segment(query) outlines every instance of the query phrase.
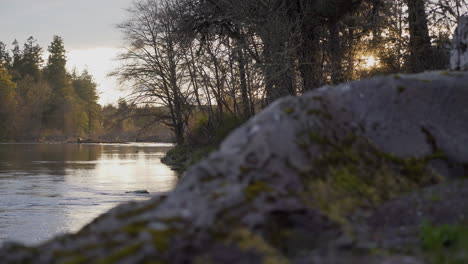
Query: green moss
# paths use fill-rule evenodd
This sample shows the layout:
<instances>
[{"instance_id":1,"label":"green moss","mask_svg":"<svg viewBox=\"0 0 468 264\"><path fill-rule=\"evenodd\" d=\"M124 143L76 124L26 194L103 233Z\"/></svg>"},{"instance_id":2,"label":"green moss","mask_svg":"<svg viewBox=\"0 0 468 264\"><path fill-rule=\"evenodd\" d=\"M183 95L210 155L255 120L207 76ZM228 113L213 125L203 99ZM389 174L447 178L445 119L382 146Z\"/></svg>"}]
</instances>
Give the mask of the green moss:
<instances>
[{"instance_id":1,"label":"green moss","mask_svg":"<svg viewBox=\"0 0 468 264\"><path fill-rule=\"evenodd\" d=\"M57 250L59 251L54 251L54 253L53 253L56 258L61 258L66 257L64 258L76 257L80 257L80 255L73 251L69 251Z\"/></svg>"},{"instance_id":2,"label":"green moss","mask_svg":"<svg viewBox=\"0 0 468 264\"><path fill-rule=\"evenodd\" d=\"M392 154L383 152L378 152L378 155L387 160L399 166L401 175L405 177L420 183L429 183L430 181L427 176L431 176L435 181L441 181L441 178L437 175L428 175L427 163L434 159L438 159L444 157L444 155L440 153L435 153L431 155L421 158L400 158Z\"/></svg>"},{"instance_id":3,"label":"green moss","mask_svg":"<svg viewBox=\"0 0 468 264\"><path fill-rule=\"evenodd\" d=\"M64 262L64 264L82 264L89 263L89 259L83 256L77 256L70 260Z\"/></svg>"},{"instance_id":4,"label":"green moss","mask_svg":"<svg viewBox=\"0 0 468 264\"><path fill-rule=\"evenodd\" d=\"M441 196L437 194L434 194L430 196L429 199L430 201L437 202L442 201L442 200Z\"/></svg>"},{"instance_id":5,"label":"green moss","mask_svg":"<svg viewBox=\"0 0 468 264\"><path fill-rule=\"evenodd\" d=\"M170 238L178 232L173 228L169 228L161 230L154 230L148 228L148 222L144 221L140 222L134 223L123 228L122 227L122 231L133 234L136 234L145 231L151 233L153 240L154 246L161 252L167 251L170 245ZM182 221L179 217L175 217L173 218L159 219L163 223L170 224Z\"/></svg>"},{"instance_id":6,"label":"green moss","mask_svg":"<svg viewBox=\"0 0 468 264\"><path fill-rule=\"evenodd\" d=\"M211 257L209 256L196 256L193 261L193 264L214 264L214 262L213 262Z\"/></svg>"},{"instance_id":7,"label":"green moss","mask_svg":"<svg viewBox=\"0 0 468 264\"><path fill-rule=\"evenodd\" d=\"M267 192L271 192L272 190L272 188L265 182L261 181L257 181L253 183L246 187L245 192L247 200L250 201L254 200L260 193Z\"/></svg>"},{"instance_id":8,"label":"green moss","mask_svg":"<svg viewBox=\"0 0 468 264\"><path fill-rule=\"evenodd\" d=\"M432 83L433 81L429 79L416 79L419 81L425 83Z\"/></svg>"},{"instance_id":9,"label":"green moss","mask_svg":"<svg viewBox=\"0 0 468 264\"><path fill-rule=\"evenodd\" d=\"M146 221L141 221L139 222L133 223L122 228L121 231L132 234L136 234L141 232L142 231L146 229L148 222Z\"/></svg>"},{"instance_id":10,"label":"green moss","mask_svg":"<svg viewBox=\"0 0 468 264\"><path fill-rule=\"evenodd\" d=\"M313 207L318 207L333 220L343 225L345 229L349 227L347 217L358 208L374 208L384 201L396 197L401 194L437 182L436 176L427 167L427 159L401 159L390 154L379 152L367 139L351 135L342 139L321 137L316 133L312 133L311 140L321 144L323 148L321 156L313 160L312 170L300 173L306 189L302 196L307 204Z\"/></svg>"},{"instance_id":11,"label":"green moss","mask_svg":"<svg viewBox=\"0 0 468 264\"><path fill-rule=\"evenodd\" d=\"M434 136L427 128L423 127L421 127L421 130L424 135L425 135L426 139L426 141L431 147L433 154L430 155L426 157L426 160L430 160L439 159L447 160L448 158L446 155L439 147L435 137Z\"/></svg>"},{"instance_id":12,"label":"green moss","mask_svg":"<svg viewBox=\"0 0 468 264\"><path fill-rule=\"evenodd\" d=\"M452 76L450 72L448 71L443 71L439 73L441 74L439 75L446 76Z\"/></svg>"},{"instance_id":13,"label":"green moss","mask_svg":"<svg viewBox=\"0 0 468 264\"><path fill-rule=\"evenodd\" d=\"M224 193L216 192L214 193L212 193L210 197L212 198L210 199L216 200L222 197L223 195L224 197Z\"/></svg>"},{"instance_id":14,"label":"green moss","mask_svg":"<svg viewBox=\"0 0 468 264\"><path fill-rule=\"evenodd\" d=\"M400 85L400 86L397 87L397 90L399 94L400 94L406 91L406 87Z\"/></svg>"},{"instance_id":15,"label":"green moss","mask_svg":"<svg viewBox=\"0 0 468 264\"><path fill-rule=\"evenodd\" d=\"M158 251L163 253L167 251L169 248L171 239L177 232L177 230L169 228L170 229L158 230L150 230L150 232L152 236L154 245Z\"/></svg>"},{"instance_id":16,"label":"green moss","mask_svg":"<svg viewBox=\"0 0 468 264\"><path fill-rule=\"evenodd\" d=\"M284 112L288 114L293 114L295 111L295 109L291 107L290 107L283 109Z\"/></svg>"},{"instance_id":17,"label":"green moss","mask_svg":"<svg viewBox=\"0 0 468 264\"><path fill-rule=\"evenodd\" d=\"M184 220L180 217L176 216L175 217L171 217L161 218L158 219L159 221L165 223L165 224L169 224L182 223L183 221Z\"/></svg>"},{"instance_id":18,"label":"green moss","mask_svg":"<svg viewBox=\"0 0 468 264\"><path fill-rule=\"evenodd\" d=\"M141 243L138 243L121 248L121 249L107 257L99 259L96 263L99 264L112 264L122 260L123 259L135 253L140 250L143 246L143 242L139 242Z\"/></svg>"},{"instance_id":19,"label":"green moss","mask_svg":"<svg viewBox=\"0 0 468 264\"><path fill-rule=\"evenodd\" d=\"M245 167L241 166L239 169L241 173L248 173L254 170L254 169L249 167Z\"/></svg>"},{"instance_id":20,"label":"green moss","mask_svg":"<svg viewBox=\"0 0 468 264\"><path fill-rule=\"evenodd\" d=\"M227 239L227 243L232 244L236 246L242 250L255 253L262 257L262 264L286 264L290 262L275 248L266 241L260 236L255 234L249 230L244 228L240 228L236 229L230 233Z\"/></svg>"},{"instance_id":21,"label":"green moss","mask_svg":"<svg viewBox=\"0 0 468 264\"><path fill-rule=\"evenodd\" d=\"M150 211L158 207L159 205L162 201L162 199L159 200L159 201L146 205L146 206L125 212L118 215L117 216L118 219L124 219L139 215L146 212Z\"/></svg>"},{"instance_id":22,"label":"green moss","mask_svg":"<svg viewBox=\"0 0 468 264\"><path fill-rule=\"evenodd\" d=\"M312 100L320 102L324 102L325 100L323 97L319 96L316 96L312 97Z\"/></svg>"},{"instance_id":23,"label":"green moss","mask_svg":"<svg viewBox=\"0 0 468 264\"><path fill-rule=\"evenodd\" d=\"M420 232L420 238L422 242L423 250L426 256L427 263L436 264L457 264L468 263L468 227L459 225L447 225L435 226L428 223L423 223Z\"/></svg>"},{"instance_id":24,"label":"green moss","mask_svg":"<svg viewBox=\"0 0 468 264\"><path fill-rule=\"evenodd\" d=\"M444 71L440 72L440 75L454 77L463 77L464 75L464 73L460 72L453 72L447 71Z\"/></svg>"},{"instance_id":25,"label":"green moss","mask_svg":"<svg viewBox=\"0 0 468 264\"><path fill-rule=\"evenodd\" d=\"M322 136L318 133L315 131L311 131L309 135L311 141L314 143L321 145L330 145L331 143L331 141L326 137Z\"/></svg>"},{"instance_id":26,"label":"green moss","mask_svg":"<svg viewBox=\"0 0 468 264\"><path fill-rule=\"evenodd\" d=\"M307 111L308 116L309 115L314 115L318 117L322 118L326 120L332 120L333 118L331 114L323 110L315 109L311 109Z\"/></svg>"}]
</instances>

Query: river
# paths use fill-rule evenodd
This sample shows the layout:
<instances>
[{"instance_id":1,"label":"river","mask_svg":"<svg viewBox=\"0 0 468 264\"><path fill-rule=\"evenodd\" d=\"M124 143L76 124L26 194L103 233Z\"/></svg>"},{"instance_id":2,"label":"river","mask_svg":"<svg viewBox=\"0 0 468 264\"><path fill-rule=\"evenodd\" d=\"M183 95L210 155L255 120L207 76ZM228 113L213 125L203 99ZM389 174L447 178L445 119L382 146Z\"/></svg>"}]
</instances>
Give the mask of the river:
<instances>
[{"instance_id":1,"label":"river","mask_svg":"<svg viewBox=\"0 0 468 264\"><path fill-rule=\"evenodd\" d=\"M129 191L146 190L153 194L170 191L176 185L177 175L165 165L160 162L160 158L171 148L172 144L131 143L129 144L0 144L0 245L6 241L16 241L31 245L35 245L62 233L75 232L101 214L118 204L134 200L148 199L151 195L128 193Z\"/></svg>"}]
</instances>

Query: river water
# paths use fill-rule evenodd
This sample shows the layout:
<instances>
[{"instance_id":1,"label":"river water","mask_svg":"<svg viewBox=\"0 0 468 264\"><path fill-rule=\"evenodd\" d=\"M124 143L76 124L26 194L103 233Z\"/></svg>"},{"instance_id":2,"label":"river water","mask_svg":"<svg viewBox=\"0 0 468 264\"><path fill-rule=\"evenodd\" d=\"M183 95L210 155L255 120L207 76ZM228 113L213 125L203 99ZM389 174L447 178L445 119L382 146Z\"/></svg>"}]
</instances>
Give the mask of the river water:
<instances>
[{"instance_id":1,"label":"river water","mask_svg":"<svg viewBox=\"0 0 468 264\"><path fill-rule=\"evenodd\" d=\"M170 191L176 185L177 175L165 165L160 162L160 158L171 148L171 144L132 143L130 144L0 144L0 245L6 241L16 241L31 245L43 242L58 234L77 231L98 216L118 204L129 201L149 199L150 195L127 193L126 192L138 190L146 190L153 194Z\"/></svg>"}]
</instances>

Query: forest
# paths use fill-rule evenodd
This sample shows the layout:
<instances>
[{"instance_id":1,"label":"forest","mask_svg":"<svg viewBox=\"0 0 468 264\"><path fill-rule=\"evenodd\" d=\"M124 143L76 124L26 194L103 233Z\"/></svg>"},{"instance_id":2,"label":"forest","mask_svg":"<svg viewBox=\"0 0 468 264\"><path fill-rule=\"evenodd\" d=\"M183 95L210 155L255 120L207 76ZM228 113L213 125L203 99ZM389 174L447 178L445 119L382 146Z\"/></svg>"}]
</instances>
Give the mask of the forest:
<instances>
[{"instance_id":1,"label":"forest","mask_svg":"<svg viewBox=\"0 0 468 264\"><path fill-rule=\"evenodd\" d=\"M96 83L88 72L66 72L66 55L63 40L56 36L48 48L50 54L46 63L42 61L43 49L36 44L34 38L29 38L21 49L16 40L10 53L4 44L0 43L0 121L1 125L0 138L7 140L35 140L74 137L94 137L105 134L111 134L131 123L138 123L134 131L157 125L172 130L174 139L179 145L204 145L219 141L228 132L280 97L300 94L322 86L375 76L396 73L411 73L448 68L451 35L458 20L467 10L467 0L331 0L327 1L247 0L142 0L134 2L128 10L128 19L117 26L124 36L125 51L118 56L119 66L110 75L116 77L131 91L131 95L117 106L100 107L97 103Z\"/></svg>"},{"instance_id":2,"label":"forest","mask_svg":"<svg viewBox=\"0 0 468 264\"><path fill-rule=\"evenodd\" d=\"M129 10L129 19L117 26L125 36L126 52L119 55L122 65L111 74L134 88L130 100L136 104L155 103L167 108L170 114L160 119L175 132L176 143L190 145L196 144L203 145L216 140L216 131L225 127L233 127L252 116L278 98L290 95L299 95L324 85L340 83L372 76L396 73L412 73L447 68L451 43L451 35L458 20L467 10L467 2L463 0L331 0L327 1L281 0L256 1L252 0L144 0L135 2Z\"/></svg>"},{"instance_id":3,"label":"forest","mask_svg":"<svg viewBox=\"0 0 468 264\"><path fill-rule=\"evenodd\" d=\"M33 142L61 142L69 140L76 141L77 137L89 138L103 142L147 140L158 141L170 141L172 136L168 130L154 123L148 113L154 111L151 106L131 107L122 99L116 106L112 105L102 106L98 104L97 85L88 70L68 72L66 68L67 61L64 40L56 35L48 48L49 55L46 64L43 60L43 48L38 45L33 37L28 38L21 49L17 40L12 43L13 48L10 53L6 48L6 44L0 42L0 141Z\"/></svg>"}]
</instances>

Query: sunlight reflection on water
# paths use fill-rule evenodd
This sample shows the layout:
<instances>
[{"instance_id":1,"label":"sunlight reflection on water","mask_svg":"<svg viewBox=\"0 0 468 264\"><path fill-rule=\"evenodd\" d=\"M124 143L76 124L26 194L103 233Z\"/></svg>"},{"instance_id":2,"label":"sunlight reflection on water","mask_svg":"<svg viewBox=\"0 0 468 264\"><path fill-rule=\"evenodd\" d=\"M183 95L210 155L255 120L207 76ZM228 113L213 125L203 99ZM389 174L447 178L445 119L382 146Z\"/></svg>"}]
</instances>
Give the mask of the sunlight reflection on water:
<instances>
[{"instance_id":1,"label":"sunlight reflection on water","mask_svg":"<svg viewBox=\"0 0 468 264\"><path fill-rule=\"evenodd\" d=\"M125 192L143 189L153 194L173 190L177 180L177 175L159 160L171 148L172 144L160 144L136 143L134 144L0 144L0 244L8 239L29 244L38 244L60 233L75 232L102 213L123 202L148 199L148 195L129 194Z\"/></svg>"}]
</instances>

